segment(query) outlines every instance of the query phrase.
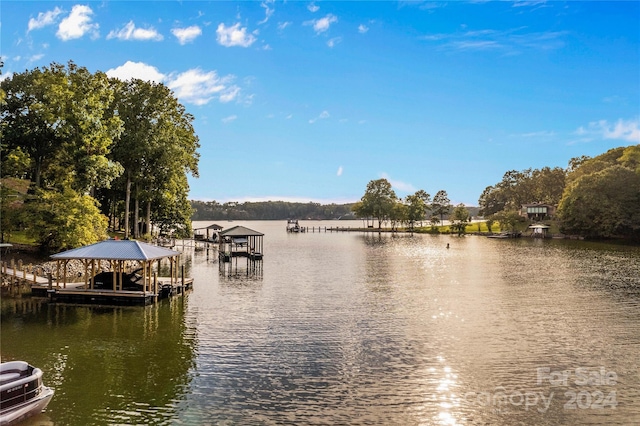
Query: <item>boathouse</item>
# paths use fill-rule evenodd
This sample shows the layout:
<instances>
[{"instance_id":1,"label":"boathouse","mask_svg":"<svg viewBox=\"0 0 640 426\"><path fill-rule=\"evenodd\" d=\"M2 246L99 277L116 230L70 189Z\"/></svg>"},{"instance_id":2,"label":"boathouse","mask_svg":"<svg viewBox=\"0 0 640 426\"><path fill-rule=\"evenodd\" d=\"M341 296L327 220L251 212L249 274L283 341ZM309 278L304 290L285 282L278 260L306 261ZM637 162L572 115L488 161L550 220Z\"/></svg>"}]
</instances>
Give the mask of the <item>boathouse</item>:
<instances>
[{"instance_id":1,"label":"boathouse","mask_svg":"<svg viewBox=\"0 0 640 426\"><path fill-rule=\"evenodd\" d=\"M531 225L527 228L531 229L531 236L535 238L546 238L549 236L548 233L550 226L542 224L533 224L535 225Z\"/></svg>"},{"instance_id":2,"label":"boathouse","mask_svg":"<svg viewBox=\"0 0 640 426\"><path fill-rule=\"evenodd\" d=\"M241 226L236 226L219 233L220 242L219 255L220 262L229 262L232 257L246 257L252 260L261 260L263 256L263 240L264 234L254 230Z\"/></svg>"},{"instance_id":3,"label":"boathouse","mask_svg":"<svg viewBox=\"0 0 640 426\"><path fill-rule=\"evenodd\" d=\"M51 259L56 260L56 286L51 285L47 291L49 296L56 301L81 303L130 304L151 304L159 298L175 294L181 294L192 285L192 279L185 279L184 274L179 278L178 273L180 252L134 240L119 240L111 239L52 255ZM67 265L70 260L80 260L84 267L84 283L71 283L72 277L67 277ZM161 261L166 259L169 263L169 277L157 277Z\"/></svg>"},{"instance_id":4,"label":"boathouse","mask_svg":"<svg viewBox=\"0 0 640 426\"><path fill-rule=\"evenodd\" d=\"M213 242L217 242L219 232L224 228L221 225L213 224L203 228L198 228L194 229L194 240L199 241Z\"/></svg>"}]
</instances>

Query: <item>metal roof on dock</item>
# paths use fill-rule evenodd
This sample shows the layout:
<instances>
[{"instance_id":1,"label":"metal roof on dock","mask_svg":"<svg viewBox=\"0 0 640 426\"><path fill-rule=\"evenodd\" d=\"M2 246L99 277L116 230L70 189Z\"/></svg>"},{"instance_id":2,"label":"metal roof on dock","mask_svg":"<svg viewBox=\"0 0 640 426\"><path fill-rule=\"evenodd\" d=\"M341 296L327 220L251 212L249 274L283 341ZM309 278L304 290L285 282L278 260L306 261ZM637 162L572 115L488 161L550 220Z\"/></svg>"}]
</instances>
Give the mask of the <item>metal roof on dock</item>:
<instances>
[{"instance_id":1,"label":"metal roof on dock","mask_svg":"<svg viewBox=\"0 0 640 426\"><path fill-rule=\"evenodd\" d=\"M210 229L217 230L222 230L223 228L223 227L217 224L213 224L206 227L196 228L194 230Z\"/></svg>"},{"instance_id":2,"label":"metal roof on dock","mask_svg":"<svg viewBox=\"0 0 640 426\"><path fill-rule=\"evenodd\" d=\"M254 230L247 228L243 226L235 226L219 233L222 236L237 237L260 236L264 236L264 234Z\"/></svg>"},{"instance_id":3,"label":"metal roof on dock","mask_svg":"<svg viewBox=\"0 0 640 426\"><path fill-rule=\"evenodd\" d=\"M110 239L90 245L70 250L52 255L51 258L56 260L75 259L117 260L134 260L145 261L177 256L181 254L180 252L134 240L118 240Z\"/></svg>"}]
</instances>

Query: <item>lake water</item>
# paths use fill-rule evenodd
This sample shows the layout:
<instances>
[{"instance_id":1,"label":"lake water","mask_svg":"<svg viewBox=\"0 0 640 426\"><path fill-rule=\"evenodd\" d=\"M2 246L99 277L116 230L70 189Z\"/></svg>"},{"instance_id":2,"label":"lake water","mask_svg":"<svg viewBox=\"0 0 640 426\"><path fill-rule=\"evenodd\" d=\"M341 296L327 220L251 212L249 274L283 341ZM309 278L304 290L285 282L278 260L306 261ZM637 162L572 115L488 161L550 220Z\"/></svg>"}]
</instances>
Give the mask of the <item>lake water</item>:
<instances>
[{"instance_id":1,"label":"lake water","mask_svg":"<svg viewBox=\"0 0 640 426\"><path fill-rule=\"evenodd\" d=\"M618 425L640 424L640 248L578 241L517 239L498 240L475 236L464 237L375 233L286 233L285 222L217 222L227 228L240 224L264 233L264 261L254 269L242 259L235 270L221 272L214 252L186 250L184 259L195 281L192 293L148 307L94 307L45 304L33 299L2 299L1 359L23 359L43 368L46 382L57 391L46 412L26 424L77 425L154 424L197 425L357 424L378 425L564 425L585 424ZM345 222L302 222L307 226L331 226Z\"/></svg>"}]
</instances>

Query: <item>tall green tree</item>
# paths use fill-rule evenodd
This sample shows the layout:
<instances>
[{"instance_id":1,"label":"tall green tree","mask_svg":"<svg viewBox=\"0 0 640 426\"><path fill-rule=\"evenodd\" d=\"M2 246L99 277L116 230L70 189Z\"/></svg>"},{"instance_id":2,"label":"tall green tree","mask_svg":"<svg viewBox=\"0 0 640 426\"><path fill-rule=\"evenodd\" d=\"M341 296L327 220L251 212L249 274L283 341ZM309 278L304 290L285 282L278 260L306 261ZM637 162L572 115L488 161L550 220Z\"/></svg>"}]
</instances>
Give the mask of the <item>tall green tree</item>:
<instances>
[{"instance_id":1,"label":"tall green tree","mask_svg":"<svg viewBox=\"0 0 640 426\"><path fill-rule=\"evenodd\" d=\"M24 207L7 210L27 220L14 220L13 224L20 222L42 247L50 250L69 247L74 244L88 244L106 236L103 218L96 209L95 201L90 195L98 188L109 185L122 171L120 165L106 158L114 139L120 135L122 122L113 115L113 94L105 74L99 72L94 74L70 61L66 66L54 63L49 66L15 74L0 83L3 92L6 96L0 107L2 142L2 173L20 177L30 181L32 186Z\"/></svg>"},{"instance_id":2,"label":"tall green tree","mask_svg":"<svg viewBox=\"0 0 640 426\"><path fill-rule=\"evenodd\" d=\"M440 222L443 222L445 215L448 215L451 209L451 203L445 190L441 190L436 193L433 199L431 207L432 213L436 215L440 216Z\"/></svg>"},{"instance_id":3,"label":"tall green tree","mask_svg":"<svg viewBox=\"0 0 640 426\"><path fill-rule=\"evenodd\" d=\"M480 196L478 203L479 203L480 209L479 214L483 216L491 216L505 209L508 202L506 195L498 186L487 186Z\"/></svg>"},{"instance_id":4,"label":"tall green tree","mask_svg":"<svg viewBox=\"0 0 640 426\"><path fill-rule=\"evenodd\" d=\"M531 189L529 195L523 195L529 197L529 202L542 203L557 206L561 200L565 185L566 171L559 167L552 168L548 167L544 167L540 169L535 169L531 171L530 179L531 183Z\"/></svg>"},{"instance_id":5,"label":"tall green tree","mask_svg":"<svg viewBox=\"0 0 640 426\"><path fill-rule=\"evenodd\" d=\"M92 73L70 61L67 66L54 63L47 68L40 68L13 75L0 83L6 94L0 113L2 121L3 149L10 153L19 147L29 158L30 166L27 178L31 180L36 188L55 187L61 190L66 187L83 193L108 184L121 172L121 167L106 158L114 138L119 136L122 124L119 118L111 114L113 103L113 92L104 73Z\"/></svg>"},{"instance_id":6,"label":"tall green tree","mask_svg":"<svg viewBox=\"0 0 640 426\"><path fill-rule=\"evenodd\" d=\"M594 173L587 174L575 179L567 189L558 209L558 215L561 220L561 231L565 233L581 235L592 238L605 238L626 236L640 238L640 175L633 170L619 165L614 165Z\"/></svg>"},{"instance_id":7,"label":"tall green tree","mask_svg":"<svg viewBox=\"0 0 640 426\"><path fill-rule=\"evenodd\" d=\"M394 204L390 212L389 219L391 223L392 230L397 231L399 227L408 221L408 206L402 202L399 198Z\"/></svg>"},{"instance_id":8,"label":"tall green tree","mask_svg":"<svg viewBox=\"0 0 640 426\"><path fill-rule=\"evenodd\" d=\"M30 225L27 229L27 233L37 241L42 249L48 252L53 252L77 247L94 243L108 237L106 233L107 218L100 213L94 198L88 195L82 195L70 188L66 188L62 191L49 191L40 189L36 190L38 202L26 204L26 212Z\"/></svg>"},{"instance_id":9,"label":"tall green tree","mask_svg":"<svg viewBox=\"0 0 640 426\"><path fill-rule=\"evenodd\" d=\"M185 109L166 86L136 79L126 82L113 79L111 83L116 95L116 110L124 125L124 130L116 142L111 154L112 159L123 165L124 173L118 183L119 190L110 192L103 197L112 199L113 194L124 194L124 230L127 238L132 230L135 238L140 234L140 212L144 204L146 225L148 231L153 218L157 224L166 228L175 227L189 233L191 210L187 197L189 188L186 173L198 177L199 142L192 125L193 116L187 113ZM129 223L133 212L133 226Z\"/></svg>"},{"instance_id":10,"label":"tall green tree","mask_svg":"<svg viewBox=\"0 0 640 426\"><path fill-rule=\"evenodd\" d=\"M521 171L511 170L505 173L501 181L495 185L486 187L479 199L480 215L489 216L503 211L507 212L518 210L526 203L543 203L557 206L562 196L565 187L566 171L559 167L553 168L545 167L541 169L528 169ZM580 159L575 159L577 164Z\"/></svg>"},{"instance_id":11,"label":"tall green tree","mask_svg":"<svg viewBox=\"0 0 640 426\"><path fill-rule=\"evenodd\" d=\"M454 208L450 217L451 224L450 227L452 231L457 233L458 236L460 236L466 232L466 226L471 222L471 217L469 211L464 204L460 203Z\"/></svg>"},{"instance_id":12,"label":"tall green tree","mask_svg":"<svg viewBox=\"0 0 640 426\"><path fill-rule=\"evenodd\" d=\"M359 217L369 217L363 215L369 215L378 220L378 228L381 229L382 223L386 221L390 218L392 210L398 198L391 185L386 179L382 178L383 179L373 180L368 183L365 193L361 199L360 203L354 209L354 213Z\"/></svg>"},{"instance_id":13,"label":"tall green tree","mask_svg":"<svg viewBox=\"0 0 640 426\"><path fill-rule=\"evenodd\" d=\"M518 212L514 210L504 210L492 216L493 218L499 222L500 230L503 231L508 231L515 232L517 227L518 222L522 219Z\"/></svg>"},{"instance_id":14,"label":"tall green tree","mask_svg":"<svg viewBox=\"0 0 640 426\"><path fill-rule=\"evenodd\" d=\"M415 194L406 196L405 201L407 209L406 215L410 228L413 228L417 222L422 222L425 218L427 211L427 205L418 190Z\"/></svg>"}]
</instances>

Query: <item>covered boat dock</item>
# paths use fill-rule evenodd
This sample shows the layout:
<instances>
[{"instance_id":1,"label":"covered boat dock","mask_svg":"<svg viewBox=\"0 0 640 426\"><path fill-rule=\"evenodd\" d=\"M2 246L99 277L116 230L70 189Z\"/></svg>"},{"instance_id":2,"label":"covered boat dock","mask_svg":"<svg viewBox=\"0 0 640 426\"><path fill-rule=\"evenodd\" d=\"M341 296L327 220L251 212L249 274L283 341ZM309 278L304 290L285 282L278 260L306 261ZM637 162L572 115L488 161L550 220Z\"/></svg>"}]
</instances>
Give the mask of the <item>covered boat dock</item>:
<instances>
[{"instance_id":1,"label":"covered boat dock","mask_svg":"<svg viewBox=\"0 0 640 426\"><path fill-rule=\"evenodd\" d=\"M54 301L61 302L110 304L127 304L144 305L153 303L160 298L181 294L192 287L193 280L184 277L184 268L178 275L180 252L134 240L117 240L111 239L87 246L74 249L50 256L57 262L55 285L52 281L48 286L31 287L34 294L43 292ZM84 283L71 282L73 277L67 277L67 263L71 260L80 260L84 267ZM161 260L169 260L169 277L157 277L161 267Z\"/></svg>"},{"instance_id":2,"label":"covered boat dock","mask_svg":"<svg viewBox=\"0 0 640 426\"><path fill-rule=\"evenodd\" d=\"M227 230L220 232L219 255L219 268L221 273L238 274L238 258L246 258L246 275L260 275L263 256L263 240L264 234L254 230L241 226L236 226ZM229 268L225 267L229 264Z\"/></svg>"},{"instance_id":3,"label":"covered boat dock","mask_svg":"<svg viewBox=\"0 0 640 426\"><path fill-rule=\"evenodd\" d=\"M236 226L225 231L220 232L220 241L219 256L221 262L229 262L232 257L246 257L252 260L261 260L263 256L263 240L264 234L254 230L241 226Z\"/></svg>"},{"instance_id":4,"label":"covered boat dock","mask_svg":"<svg viewBox=\"0 0 640 426\"><path fill-rule=\"evenodd\" d=\"M218 242L218 234L223 228L221 225L213 224L203 228L198 228L194 229L194 240L198 241L213 242Z\"/></svg>"}]
</instances>

